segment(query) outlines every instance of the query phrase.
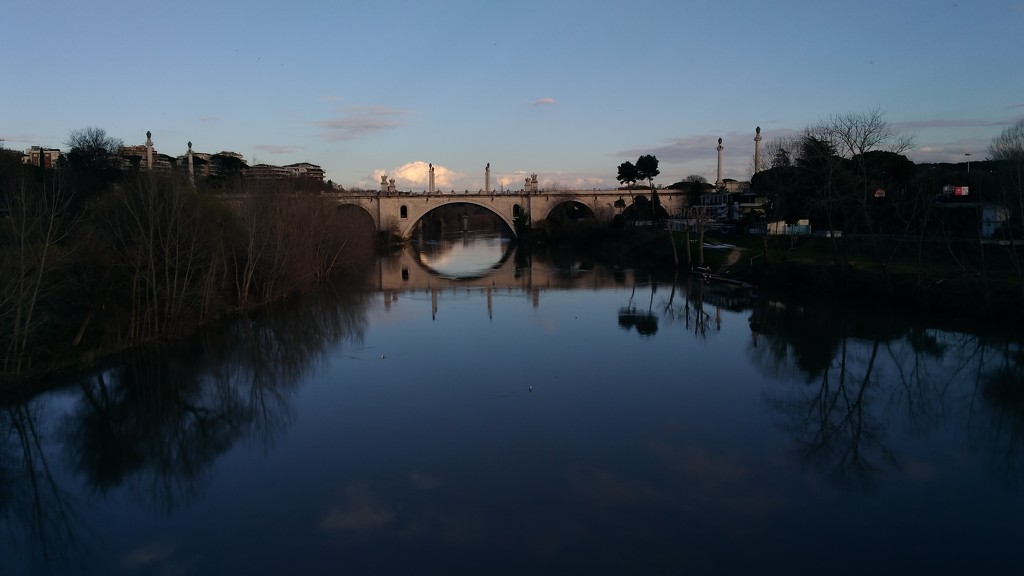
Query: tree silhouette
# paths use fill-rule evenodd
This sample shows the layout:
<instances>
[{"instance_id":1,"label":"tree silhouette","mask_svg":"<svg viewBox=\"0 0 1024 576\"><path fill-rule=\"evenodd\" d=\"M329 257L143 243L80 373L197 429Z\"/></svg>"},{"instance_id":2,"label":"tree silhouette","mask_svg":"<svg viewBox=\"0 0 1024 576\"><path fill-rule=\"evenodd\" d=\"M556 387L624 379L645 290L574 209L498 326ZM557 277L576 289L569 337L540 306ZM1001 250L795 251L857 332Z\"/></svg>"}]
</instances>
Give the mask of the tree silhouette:
<instances>
[{"instance_id":1,"label":"tree silhouette","mask_svg":"<svg viewBox=\"0 0 1024 576\"><path fill-rule=\"evenodd\" d=\"M652 155L643 155L638 158L636 165L637 178L641 180L647 180L651 190L651 197L652 211L656 220L659 218L660 201L658 197L656 189L653 183L653 178L658 176L660 173L658 166L658 159Z\"/></svg>"},{"instance_id":2,"label":"tree silhouette","mask_svg":"<svg viewBox=\"0 0 1024 576\"><path fill-rule=\"evenodd\" d=\"M637 168L633 163L626 161L619 165L618 168L617 180L622 184L626 184L631 196L632 186L639 179Z\"/></svg>"}]
</instances>

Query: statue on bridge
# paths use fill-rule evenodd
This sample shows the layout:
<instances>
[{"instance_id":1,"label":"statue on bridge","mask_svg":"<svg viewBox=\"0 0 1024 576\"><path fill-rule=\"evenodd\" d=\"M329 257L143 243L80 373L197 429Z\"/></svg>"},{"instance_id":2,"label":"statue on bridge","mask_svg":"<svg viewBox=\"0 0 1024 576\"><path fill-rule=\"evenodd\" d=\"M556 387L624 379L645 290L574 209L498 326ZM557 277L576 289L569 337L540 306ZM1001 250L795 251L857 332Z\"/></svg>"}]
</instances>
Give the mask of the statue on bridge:
<instances>
[{"instance_id":1,"label":"statue on bridge","mask_svg":"<svg viewBox=\"0 0 1024 576\"><path fill-rule=\"evenodd\" d=\"M525 178L525 185L524 192L529 193L538 193L538 180L536 174L531 174L530 177Z\"/></svg>"}]
</instances>

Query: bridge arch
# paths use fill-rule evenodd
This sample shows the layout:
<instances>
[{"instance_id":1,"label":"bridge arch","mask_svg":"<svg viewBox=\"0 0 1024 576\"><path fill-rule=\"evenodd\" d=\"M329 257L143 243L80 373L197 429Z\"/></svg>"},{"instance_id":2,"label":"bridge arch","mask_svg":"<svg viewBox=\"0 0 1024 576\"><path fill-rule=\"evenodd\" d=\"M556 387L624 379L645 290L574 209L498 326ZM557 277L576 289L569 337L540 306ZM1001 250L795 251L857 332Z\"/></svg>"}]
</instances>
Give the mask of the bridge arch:
<instances>
[{"instance_id":1,"label":"bridge arch","mask_svg":"<svg viewBox=\"0 0 1024 576\"><path fill-rule=\"evenodd\" d=\"M495 206L485 198L481 199L467 196L454 196L441 201L419 203L415 198L410 198L411 202L400 205L398 230L403 238L410 238L415 228L417 223L433 211L449 206L464 204L481 207L498 217L506 226L514 238L516 234L515 227L512 215L503 213L507 211Z\"/></svg>"},{"instance_id":2,"label":"bridge arch","mask_svg":"<svg viewBox=\"0 0 1024 576\"><path fill-rule=\"evenodd\" d=\"M560 222L576 220L583 218L592 218L597 215L594 207L584 202L577 199L566 199L559 202L548 204L546 212L541 219L547 220L550 222Z\"/></svg>"},{"instance_id":3,"label":"bridge arch","mask_svg":"<svg viewBox=\"0 0 1024 576\"><path fill-rule=\"evenodd\" d=\"M345 227L359 229L364 228L371 236L376 233L378 228L372 214L359 205L353 204L338 204L335 209L339 223L343 223Z\"/></svg>"}]
</instances>

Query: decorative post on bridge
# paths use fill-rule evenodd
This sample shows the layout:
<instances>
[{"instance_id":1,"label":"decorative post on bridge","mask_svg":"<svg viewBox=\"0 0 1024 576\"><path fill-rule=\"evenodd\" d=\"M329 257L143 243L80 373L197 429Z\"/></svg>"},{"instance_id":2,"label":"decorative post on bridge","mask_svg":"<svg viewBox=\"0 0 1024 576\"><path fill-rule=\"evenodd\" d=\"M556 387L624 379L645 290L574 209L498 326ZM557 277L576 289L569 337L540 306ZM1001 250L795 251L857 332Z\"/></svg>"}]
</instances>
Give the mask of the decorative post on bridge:
<instances>
[{"instance_id":1,"label":"decorative post on bridge","mask_svg":"<svg viewBox=\"0 0 1024 576\"><path fill-rule=\"evenodd\" d=\"M490 181L490 165L488 162L485 168L485 193L489 194L491 192Z\"/></svg>"},{"instance_id":2,"label":"decorative post on bridge","mask_svg":"<svg viewBox=\"0 0 1024 576\"><path fill-rule=\"evenodd\" d=\"M722 142L723 142L722 138L718 138L717 155L717 178L715 184L716 187L721 187L723 184L723 170L722 157L723 147Z\"/></svg>"},{"instance_id":3,"label":"decorative post on bridge","mask_svg":"<svg viewBox=\"0 0 1024 576\"><path fill-rule=\"evenodd\" d=\"M435 191L434 168L431 162L429 165L428 182L428 193L433 195Z\"/></svg>"},{"instance_id":4,"label":"decorative post on bridge","mask_svg":"<svg viewBox=\"0 0 1024 576\"><path fill-rule=\"evenodd\" d=\"M147 138L146 143L147 165L147 171L152 171L153 167L153 142L151 138L151 131L146 131Z\"/></svg>"},{"instance_id":5,"label":"decorative post on bridge","mask_svg":"<svg viewBox=\"0 0 1024 576\"><path fill-rule=\"evenodd\" d=\"M755 174L760 171L761 159L761 143L762 139L760 126L756 127L755 143L754 166L754 170L753 170Z\"/></svg>"}]
</instances>

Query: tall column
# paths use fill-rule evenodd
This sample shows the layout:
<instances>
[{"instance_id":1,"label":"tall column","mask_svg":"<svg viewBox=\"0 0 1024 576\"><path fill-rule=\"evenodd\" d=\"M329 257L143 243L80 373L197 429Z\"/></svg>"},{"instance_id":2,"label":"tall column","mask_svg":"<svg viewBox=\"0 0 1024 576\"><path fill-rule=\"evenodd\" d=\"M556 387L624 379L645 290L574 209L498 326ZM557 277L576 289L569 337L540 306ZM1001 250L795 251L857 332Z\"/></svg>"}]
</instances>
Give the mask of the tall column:
<instances>
[{"instance_id":1,"label":"tall column","mask_svg":"<svg viewBox=\"0 0 1024 576\"><path fill-rule=\"evenodd\" d=\"M722 142L722 138L718 138L717 155L717 177L715 185L718 187L722 186L723 182L723 170L722 155L723 149Z\"/></svg>"},{"instance_id":2,"label":"tall column","mask_svg":"<svg viewBox=\"0 0 1024 576\"><path fill-rule=\"evenodd\" d=\"M760 148L762 139L760 126L756 128L755 144L754 165L754 171L755 175L760 170L761 160L760 154L762 149Z\"/></svg>"},{"instance_id":3,"label":"tall column","mask_svg":"<svg viewBox=\"0 0 1024 576\"><path fill-rule=\"evenodd\" d=\"M190 140L188 143L187 157L188 175L190 184L194 186L194 172L193 153L192 144Z\"/></svg>"},{"instance_id":4,"label":"tall column","mask_svg":"<svg viewBox=\"0 0 1024 576\"><path fill-rule=\"evenodd\" d=\"M491 190L490 185L490 165L488 162L485 169L485 193L490 193Z\"/></svg>"},{"instance_id":5,"label":"tall column","mask_svg":"<svg viewBox=\"0 0 1024 576\"><path fill-rule=\"evenodd\" d=\"M147 155L147 170L152 172L153 164L153 143L151 137L151 132L147 131L146 149Z\"/></svg>"},{"instance_id":6,"label":"tall column","mask_svg":"<svg viewBox=\"0 0 1024 576\"><path fill-rule=\"evenodd\" d=\"M434 168L432 164L429 164L428 185L428 192L433 195L434 189L435 184L434 179Z\"/></svg>"}]
</instances>

